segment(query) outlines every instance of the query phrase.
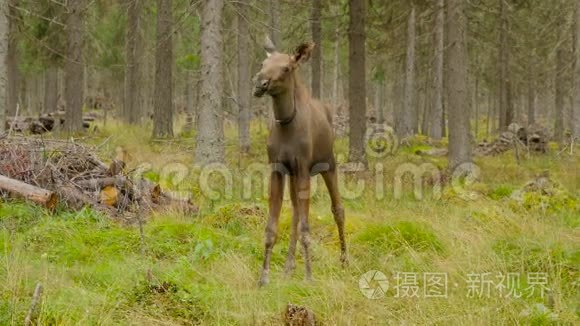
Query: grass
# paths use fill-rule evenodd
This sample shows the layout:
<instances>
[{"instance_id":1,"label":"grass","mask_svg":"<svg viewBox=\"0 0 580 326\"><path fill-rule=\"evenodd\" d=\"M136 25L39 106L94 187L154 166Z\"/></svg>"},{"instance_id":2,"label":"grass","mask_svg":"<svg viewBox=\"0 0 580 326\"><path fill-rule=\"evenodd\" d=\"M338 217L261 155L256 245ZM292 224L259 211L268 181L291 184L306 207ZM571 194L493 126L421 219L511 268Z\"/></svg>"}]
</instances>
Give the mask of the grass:
<instances>
[{"instance_id":1,"label":"grass","mask_svg":"<svg viewBox=\"0 0 580 326\"><path fill-rule=\"evenodd\" d=\"M280 224L279 238L273 254L271 284L264 288L256 287L263 254L263 231L267 216L267 201L262 188L244 189L244 177L255 182L264 177L259 173L248 173L248 167L265 159L265 127L253 126L253 152L245 158L237 154L235 128L226 127L228 166L232 167L230 196L219 193L213 198L202 197L201 170L190 168L194 142L190 137L168 141L150 141L147 131L111 124L99 133L83 140L98 145L103 158L112 158L120 145L130 154L129 167L150 164L145 175L171 189L191 194L201 209L196 217L168 211L152 216L145 226L145 258L141 253L139 230L135 227L120 225L90 210L50 213L26 203L16 201L0 202L0 325L21 324L28 309L35 284L40 281L45 289L38 319L40 324L79 325L99 324L160 325L198 324L248 325L281 323L281 315L287 302L308 306L324 324L336 325L385 324L577 324L580 319L578 272L580 268L580 245L579 180L576 171L579 157L549 155L529 158L517 166L512 153L475 160L482 172L479 180L467 188L477 196L465 198L445 187L440 200L427 191L421 201L414 198L410 181L405 177L402 196L396 199L393 193L394 170L402 163L446 165L445 158L417 157L412 149L370 161L371 171L344 177L343 193L354 192L357 182L365 182L366 188L357 198L345 199L346 229L351 259L349 268L340 268L338 242L328 197L319 177L310 212L314 276L312 284L303 280L303 263L299 254L296 273L287 279L282 273L288 245L291 212L288 198L284 203ZM487 273L494 277L517 272L521 277L515 283L520 290L529 287L528 273L547 273L549 290L544 296L500 297L495 287L489 296L470 296L468 273ZM396 276L398 272L418 273L417 286L425 288L424 273L445 273L448 278L448 298L396 297ZM555 198L533 195L519 202L511 198L512 193L546 168L559 184L560 192ZM359 290L359 277L368 270L378 270L387 275L391 286L383 299L368 300ZM336 145L340 162L344 162L348 144L341 138ZM217 174L207 184L216 189L229 182ZM383 174L377 183L376 165L381 163ZM375 187L384 185L382 192ZM150 270L151 282L146 281Z\"/></svg>"}]
</instances>

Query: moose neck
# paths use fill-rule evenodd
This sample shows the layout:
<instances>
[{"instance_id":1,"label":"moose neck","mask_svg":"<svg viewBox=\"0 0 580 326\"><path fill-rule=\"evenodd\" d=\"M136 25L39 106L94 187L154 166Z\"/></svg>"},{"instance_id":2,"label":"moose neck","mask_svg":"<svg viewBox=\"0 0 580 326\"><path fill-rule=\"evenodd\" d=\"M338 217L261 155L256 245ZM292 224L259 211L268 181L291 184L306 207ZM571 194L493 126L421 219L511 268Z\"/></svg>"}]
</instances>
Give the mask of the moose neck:
<instances>
[{"instance_id":1,"label":"moose neck","mask_svg":"<svg viewBox=\"0 0 580 326\"><path fill-rule=\"evenodd\" d=\"M272 96L273 102L274 117L276 121L281 122L279 121L286 122L288 123L280 123L285 124L290 123L292 119L296 113L296 105L295 101L297 100L296 92L298 91L297 86L296 76L294 74L291 76L291 80L287 89L280 93Z\"/></svg>"}]
</instances>

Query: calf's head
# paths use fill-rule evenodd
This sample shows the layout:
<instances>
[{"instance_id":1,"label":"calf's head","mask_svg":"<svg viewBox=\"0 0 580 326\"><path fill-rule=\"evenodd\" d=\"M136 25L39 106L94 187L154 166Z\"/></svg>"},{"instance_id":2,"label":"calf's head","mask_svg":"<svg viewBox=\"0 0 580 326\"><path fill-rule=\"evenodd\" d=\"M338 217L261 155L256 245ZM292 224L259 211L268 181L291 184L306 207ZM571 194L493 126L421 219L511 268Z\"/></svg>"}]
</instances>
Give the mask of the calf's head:
<instances>
[{"instance_id":1,"label":"calf's head","mask_svg":"<svg viewBox=\"0 0 580 326\"><path fill-rule=\"evenodd\" d=\"M265 94L274 96L283 92L288 89L292 80L291 76L300 65L308 60L315 45L313 42L303 43L296 48L295 53L291 55L278 52L270 39L266 35L264 46L267 56L263 62L260 71L256 74L254 96L261 97Z\"/></svg>"}]
</instances>

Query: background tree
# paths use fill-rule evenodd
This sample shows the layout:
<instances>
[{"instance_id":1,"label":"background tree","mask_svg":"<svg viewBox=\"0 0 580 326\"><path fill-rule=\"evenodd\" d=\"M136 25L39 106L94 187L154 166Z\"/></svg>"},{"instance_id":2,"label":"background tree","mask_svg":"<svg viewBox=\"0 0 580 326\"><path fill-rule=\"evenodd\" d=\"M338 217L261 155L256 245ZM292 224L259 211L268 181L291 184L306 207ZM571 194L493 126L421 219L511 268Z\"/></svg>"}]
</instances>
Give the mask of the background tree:
<instances>
[{"instance_id":1,"label":"background tree","mask_svg":"<svg viewBox=\"0 0 580 326\"><path fill-rule=\"evenodd\" d=\"M311 62L312 71L311 76L311 82L312 96L317 99L321 98L321 84L322 62L322 55L321 55L323 43L322 42L321 17L322 7L322 0L312 0L312 11L311 20L312 36L313 40L316 45L312 53Z\"/></svg>"},{"instance_id":2,"label":"background tree","mask_svg":"<svg viewBox=\"0 0 580 326\"><path fill-rule=\"evenodd\" d=\"M574 101L573 106L574 136L580 139L580 0L576 0L575 9L575 36L574 59Z\"/></svg>"},{"instance_id":3,"label":"background tree","mask_svg":"<svg viewBox=\"0 0 580 326\"><path fill-rule=\"evenodd\" d=\"M197 121L197 134L195 154L195 162L199 164L205 164L215 162L224 162L225 156L223 122L223 105L222 101L223 91L223 79L222 74L223 56L221 28L222 22L223 0L209 0L204 3L202 18L201 55L201 71L202 79L200 93L200 100L199 113Z\"/></svg>"},{"instance_id":4,"label":"background tree","mask_svg":"<svg viewBox=\"0 0 580 326\"><path fill-rule=\"evenodd\" d=\"M237 42L238 49L237 53L238 59L237 65L238 69L237 100L238 108L239 140L241 153L248 153L250 149L250 120L251 116L250 109L251 84L250 79L250 38L248 26L248 8L249 4L247 0L241 0L238 4L237 30L238 34Z\"/></svg>"},{"instance_id":5,"label":"background tree","mask_svg":"<svg viewBox=\"0 0 580 326\"><path fill-rule=\"evenodd\" d=\"M401 117L402 117L401 124L398 128L398 136L404 138L417 133L418 117L416 102L415 76L416 72L415 52L416 10L414 3L412 1L408 17L407 30L407 54L406 59L405 82L404 107Z\"/></svg>"},{"instance_id":6,"label":"background tree","mask_svg":"<svg viewBox=\"0 0 580 326\"><path fill-rule=\"evenodd\" d=\"M18 98L20 79L18 63L17 23L18 15L16 8L18 4L18 0L6 0L8 3L8 19L9 23L8 32L8 51L6 60L7 70L8 101L7 106L7 112L10 116L15 114L18 102Z\"/></svg>"},{"instance_id":7,"label":"background tree","mask_svg":"<svg viewBox=\"0 0 580 326\"><path fill-rule=\"evenodd\" d=\"M448 93L449 109L449 168L454 170L458 165L471 161L470 124L467 103L467 75L465 39L466 24L463 4L463 0L448 0L448 54L449 62L454 63L449 65L448 76L449 82L447 86Z\"/></svg>"},{"instance_id":8,"label":"background tree","mask_svg":"<svg viewBox=\"0 0 580 326\"><path fill-rule=\"evenodd\" d=\"M154 109L153 123L154 121L153 138L173 137L173 44L172 40L173 28L172 0L157 0L157 36L155 82Z\"/></svg>"},{"instance_id":9,"label":"background tree","mask_svg":"<svg viewBox=\"0 0 580 326\"><path fill-rule=\"evenodd\" d=\"M65 99L66 103L65 126L66 132L71 133L79 132L83 130L83 124L82 113L84 98L84 90L82 86L84 82L84 72L82 51L84 43L84 36L83 15L86 8L86 4L85 0L78 0L76 1L69 1L67 6L68 14L66 27L67 35L67 48L65 62Z\"/></svg>"},{"instance_id":10,"label":"background tree","mask_svg":"<svg viewBox=\"0 0 580 326\"><path fill-rule=\"evenodd\" d=\"M135 124L139 122L140 118L140 98L139 94L140 86L140 63L139 59L142 54L139 52L141 39L140 30L140 24L141 0L126 0L128 22L126 29L126 55L125 80L124 85L125 89L123 111L123 117L125 121L130 124Z\"/></svg>"},{"instance_id":11,"label":"background tree","mask_svg":"<svg viewBox=\"0 0 580 326\"><path fill-rule=\"evenodd\" d=\"M5 125L8 101L7 96L7 66L8 44L8 30L9 26L8 17L9 9L6 1L2 1L0 4L0 132L5 131Z\"/></svg>"},{"instance_id":12,"label":"background tree","mask_svg":"<svg viewBox=\"0 0 580 326\"><path fill-rule=\"evenodd\" d=\"M366 164L364 140L366 125L366 89L365 36L365 9L366 5L364 0L349 0L349 17L350 17L348 34L349 44L349 127L349 160L352 162L358 162Z\"/></svg>"},{"instance_id":13,"label":"background tree","mask_svg":"<svg viewBox=\"0 0 580 326\"><path fill-rule=\"evenodd\" d=\"M445 0L437 0L435 11L436 15L434 22L434 47L433 74L432 95L433 97L431 105L429 124L428 125L429 131L428 133L430 137L436 140L440 140L443 134L442 128L443 110L443 84L444 50L445 3Z\"/></svg>"}]
</instances>

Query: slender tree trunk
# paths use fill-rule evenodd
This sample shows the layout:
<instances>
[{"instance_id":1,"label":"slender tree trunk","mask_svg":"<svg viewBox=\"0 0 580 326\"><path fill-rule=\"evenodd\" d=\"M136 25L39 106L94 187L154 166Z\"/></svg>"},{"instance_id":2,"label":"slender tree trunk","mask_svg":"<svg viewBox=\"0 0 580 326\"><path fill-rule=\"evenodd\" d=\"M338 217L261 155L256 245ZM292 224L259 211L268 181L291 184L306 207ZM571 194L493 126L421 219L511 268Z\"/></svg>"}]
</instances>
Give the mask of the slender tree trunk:
<instances>
[{"instance_id":1,"label":"slender tree trunk","mask_svg":"<svg viewBox=\"0 0 580 326\"><path fill-rule=\"evenodd\" d=\"M555 96L554 127L554 140L561 143L564 139L563 140L564 133L563 135L564 124L563 120L564 106L564 89L563 72L565 63L563 58L564 50L560 44L556 52L556 67L554 84L555 90Z\"/></svg>"},{"instance_id":2,"label":"slender tree trunk","mask_svg":"<svg viewBox=\"0 0 580 326\"><path fill-rule=\"evenodd\" d=\"M438 0L437 5L437 12L435 20L435 35L434 48L435 50L433 64L433 83L432 87L433 91L433 100L431 112L429 131L429 136L436 140L440 140L443 134L441 122L443 118L443 77L444 55L445 4L445 0Z\"/></svg>"},{"instance_id":3,"label":"slender tree trunk","mask_svg":"<svg viewBox=\"0 0 580 326\"><path fill-rule=\"evenodd\" d=\"M9 11L8 46L8 51L6 61L7 69L8 101L7 112L9 116L14 116L18 102L18 96L20 77L18 66L17 39L17 28L16 23L17 11L15 7L17 4L17 0L3 0L8 2L10 7L8 13Z\"/></svg>"},{"instance_id":4,"label":"slender tree trunk","mask_svg":"<svg viewBox=\"0 0 580 326\"><path fill-rule=\"evenodd\" d=\"M240 149L242 153L248 153L250 150L250 96L251 91L250 86L250 48L250 40L247 20L248 18L248 9L249 4L247 0L241 0L238 5L238 26L237 30L238 40L238 77L237 92L238 116Z\"/></svg>"},{"instance_id":5,"label":"slender tree trunk","mask_svg":"<svg viewBox=\"0 0 580 326\"><path fill-rule=\"evenodd\" d=\"M123 116L126 123L133 124L137 124L141 118L140 105L140 98L139 94L140 84L140 63L139 59L140 55L139 49L140 49L139 43L141 42L140 29L140 24L141 0L126 0L128 12L128 20L127 24L125 45L126 55L125 82L125 89Z\"/></svg>"},{"instance_id":6,"label":"slender tree trunk","mask_svg":"<svg viewBox=\"0 0 580 326\"><path fill-rule=\"evenodd\" d=\"M449 42L448 49L448 54L449 62L454 63L449 65L448 77L449 83L447 86L448 91L449 111L449 168L452 170L462 163L471 162L471 151L469 117L469 112L467 108L467 80L466 57L467 55L465 45L466 19L463 9L463 0L449 0L448 3L449 20L448 25L448 38Z\"/></svg>"},{"instance_id":7,"label":"slender tree trunk","mask_svg":"<svg viewBox=\"0 0 580 326\"><path fill-rule=\"evenodd\" d=\"M475 84L473 100L474 114L475 125L474 129L474 138L477 142L478 137L479 127L479 79L477 75L475 77Z\"/></svg>"},{"instance_id":8,"label":"slender tree trunk","mask_svg":"<svg viewBox=\"0 0 580 326\"><path fill-rule=\"evenodd\" d=\"M173 80L172 76L173 72L173 44L172 40L173 28L173 13L172 0L157 0L157 37L156 54L154 100L153 138L173 137Z\"/></svg>"},{"instance_id":9,"label":"slender tree trunk","mask_svg":"<svg viewBox=\"0 0 580 326\"><path fill-rule=\"evenodd\" d=\"M404 110L402 114L403 121L398 133L401 138L409 137L416 133L418 124L417 120L418 112L416 103L415 74L415 34L416 10L413 4L408 19L406 64L405 85Z\"/></svg>"},{"instance_id":10,"label":"slender tree trunk","mask_svg":"<svg viewBox=\"0 0 580 326\"><path fill-rule=\"evenodd\" d=\"M64 126L67 133L74 133L81 132L83 128L82 112L84 99L83 89L84 73L84 69L82 52L84 37L83 15L86 5L86 0L68 1L68 10L69 14L67 20L67 48L65 64L65 97L66 107L65 122Z\"/></svg>"},{"instance_id":11,"label":"slender tree trunk","mask_svg":"<svg viewBox=\"0 0 580 326\"><path fill-rule=\"evenodd\" d=\"M222 99L223 85L222 70L223 60L221 27L223 6L224 6L223 0L207 0L204 5L202 19L201 50L201 68L202 82L200 92L199 116L197 120L197 142L195 152L195 162L201 165L216 162L225 162L225 157L223 119L223 106Z\"/></svg>"},{"instance_id":12,"label":"slender tree trunk","mask_svg":"<svg viewBox=\"0 0 580 326\"><path fill-rule=\"evenodd\" d=\"M486 134L485 139L488 140L489 138L491 125L490 124L492 117L493 103L493 99L492 92L490 89L488 92L487 110L486 129Z\"/></svg>"},{"instance_id":13,"label":"slender tree trunk","mask_svg":"<svg viewBox=\"0 0 580 326\"><path fill-rule=\"evenodd\" d=\"M574 59L575 64L574 67L574 73L573 77L574 83L574 99L572 112L574 123L573 122L574 128L573 133L575 137L580 139L580 0L576 0L575 17L575 36Z\"/></svg>"},{"instance_id":14,"label":"slender tree trunk","mask_svg":"<svg viewBox=\"0 0 580 326\"><path fill-rule=\"evenodd\" d=\"M322 37L321 22L322 0L312 0L311 24L312 34L313 40L316 45L312 53L311 62L312 72L311 77L311 81L312 95L314 98L321 99L321 71L322 61L321 57L322 49Z\"/></svg>"},{"instance_id":15,"label":"slender tree trunk","mask_svg":"<svg viewBox=\"0 0 580 326\"><path fill-rule=\"evenodd\" d=\"M534 67L535 69L533 62L528 68L528 77L527 84L528 88L527 109L527 123L529 127L535 123L536 99L535 78Z\"/></svg>"},{"instance_id":16,"label":"slender tree trunk","mask_svg":"<svg viewBox=\"0 0 580 326\"><path fill-rule=\"evenodd\" d=\"M8 5L7 1L0 1L0 133L5 130L8 99L7 84L7 66L8 48L9 38L8 40L9 32Z\"/></svg>"},{"instance_id":17,"label":"slender tree trunk","mask_svg":"<svg viewBox=\"0 0 580 326\"><path fill-rule=\"evenodd\" d=\"M186 69L185 74L185 88L186 110L186 121L182 131L189 133L193 128L194 103L193 78L193 72Z\"/></svg>"},{"instance_id":18,"label":"slender tree trunk","mask_svg":"<svg viewBox=\"0 0 580 326\"><path fill-rule=\"evenodd\" d=\"M365 17L366 7L365 0L349 0L349 14L350 18L349 25L349 122L350 126L349 139L349 160L352 162L358 162L367 165L364 148L364 137L366 126L366 72L365 59L366 55L365 38Z\"/></svg>"},{"instance_id":19,"label":"slender tree trunk","mask_svg":"<svg viewBox=\"0 0 580 326\"><path fill-rule=\"evenodd\" d=\"M512 87L510 69L509 29L508 5L504 2L507 0L499 0L500 4L500 34L499 61L500 71L499 76L500 80L498 84L500 93L499 120L499 128L502 130L506 130L509 125L513 122L514 114L513 110Z\"/></svg>"},{"instance_id":20,"label":"slender tree trunk","mask_svg":"<svg viewBox=\"0 0 580 326\"><path fill-rule=\"evenodd\" d=\"M333 85L332 100L335 108L338 113L338 108L341 103L339 96L340 74L340 19L337 15L336 22L335 30L334 51L334 66L333 81Z\"/></svg>"},{"instance_id":21,"label":"slender tree trunk","mask_svg":"<svg viewBox=\"0 0 580 326\"><path fill-rule=\"evenodd\" d=\"M278 48L282 48L281 40L280 35L280 0L270 0L270 37L273 42Z\"/></svg>"}]
</instances>

